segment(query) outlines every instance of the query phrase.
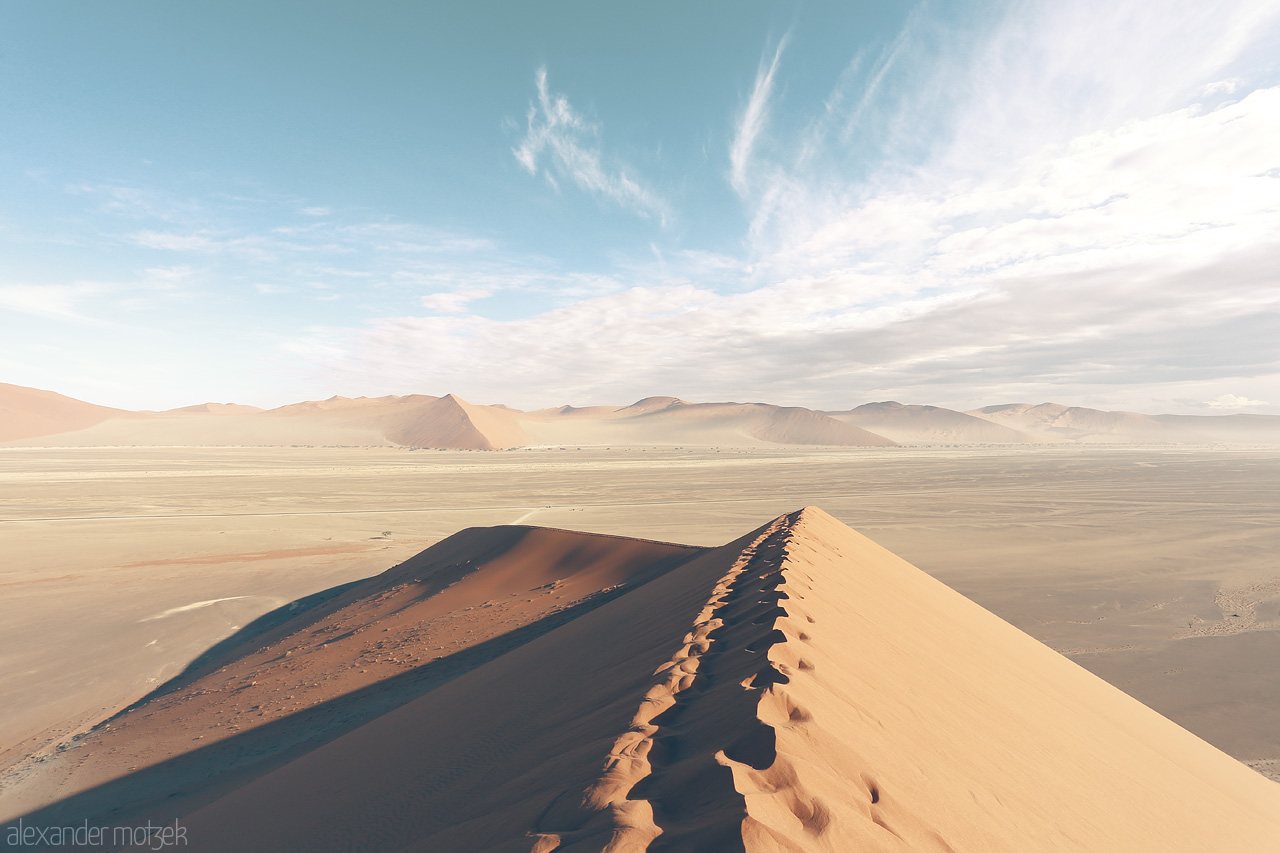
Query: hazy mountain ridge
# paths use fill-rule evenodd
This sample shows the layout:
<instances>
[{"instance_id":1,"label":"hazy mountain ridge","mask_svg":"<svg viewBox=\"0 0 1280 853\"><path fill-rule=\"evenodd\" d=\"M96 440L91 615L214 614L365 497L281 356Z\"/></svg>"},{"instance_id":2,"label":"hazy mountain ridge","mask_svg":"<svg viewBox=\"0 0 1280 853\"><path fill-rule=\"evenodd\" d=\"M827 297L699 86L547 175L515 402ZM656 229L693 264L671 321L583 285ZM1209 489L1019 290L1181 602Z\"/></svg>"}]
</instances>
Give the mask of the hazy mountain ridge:
<instances>
[{"instance_id":1,"label":"hazy mountain ridge","mask_svg":"<svg viewBox=\"0 0 1280 853\"><path fill-rule=\"evenodd\" d=\"M1173 443L1280 443L1280 415L1153 415L1042 403L997 404L962 412L941 407L887 401L828 411L764 403L690 402L671 396L651 396L626 406L563 406L524 412L504 405L475 405L453 394L331 398L290 404L267 410L232 403L206 403L160 412L133 412L92 404L47 391L0 384L0 443L21 446L186 446L382 445L454 450L492 450L534 446L627 446L631 445L888 447L900 444Z\"/></svg>"}]
</instances>

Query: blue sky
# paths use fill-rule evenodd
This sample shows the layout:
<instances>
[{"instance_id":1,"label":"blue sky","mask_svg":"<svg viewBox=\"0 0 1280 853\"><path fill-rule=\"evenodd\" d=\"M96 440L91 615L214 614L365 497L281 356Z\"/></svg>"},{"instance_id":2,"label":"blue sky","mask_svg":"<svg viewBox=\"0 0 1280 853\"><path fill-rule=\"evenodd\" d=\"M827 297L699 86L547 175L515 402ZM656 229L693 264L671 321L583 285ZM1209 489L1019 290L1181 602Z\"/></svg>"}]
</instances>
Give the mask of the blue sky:
<instances>
[{"instance_id":1,"label":"blue sky","mask_svg":"<svg viewBox=\"0 0 1280 853\"><path fill-rule=\"evenodd\" d=\"M211 400L273 405L334 394L443 393L519 406L629 402L651 393L842 408L881 398L955 406L1042 400L1152 412L1280 412L1280 8L1275 2L885 3L469 3L69 3L48 0L0 5L0 379L128 408L164 408Z\"/></svg>"}]
</instances>

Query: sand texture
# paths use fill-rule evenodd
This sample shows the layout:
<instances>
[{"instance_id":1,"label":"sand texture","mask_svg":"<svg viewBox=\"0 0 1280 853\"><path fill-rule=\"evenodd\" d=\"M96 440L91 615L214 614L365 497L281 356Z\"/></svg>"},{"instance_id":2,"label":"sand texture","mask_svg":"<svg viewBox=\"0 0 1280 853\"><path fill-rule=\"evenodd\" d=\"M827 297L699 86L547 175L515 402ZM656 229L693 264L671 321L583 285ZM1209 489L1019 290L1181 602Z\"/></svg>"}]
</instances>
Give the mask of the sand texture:
<instances>
[{"instance_id":1,"label":"sand texture","mask_svg":"<svg viewBox=\"0 0 1280 853\"><path fill-rule=\"evenodd\" d=\"M812 508L790 513L722 547L706 548L522 526L465 529L380 575L304 601L232 639L181 676L27 774L25 795L49 803L26 817L35 824L180 818L196 850L612 850L1141 851L1266 850L1280 834L1279 787L824 513Z\"/></svg>"}]
</instances>

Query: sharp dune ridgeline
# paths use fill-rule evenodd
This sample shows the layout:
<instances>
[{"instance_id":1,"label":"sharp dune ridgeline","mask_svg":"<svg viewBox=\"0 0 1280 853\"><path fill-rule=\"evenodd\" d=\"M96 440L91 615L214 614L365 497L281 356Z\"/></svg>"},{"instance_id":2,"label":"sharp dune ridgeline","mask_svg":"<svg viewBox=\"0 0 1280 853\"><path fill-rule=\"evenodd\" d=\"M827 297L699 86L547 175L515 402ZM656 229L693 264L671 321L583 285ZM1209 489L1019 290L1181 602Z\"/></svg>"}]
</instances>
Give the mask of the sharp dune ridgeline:
<instances>
[{"instance_id":1,"label":"sharp dune ridgeline","mask_svg":"<svg viewBox=\"0 0 1280 853\"><path fill-rule=\"evenodd\" d=\"M181 821L194 850L797 851L1270 850L1280 835L1280 787L1122 693L814 507L790 513L720 548L705 548L522 526L466 529L381 575L290 605L220 645L176 679L63 750L5 774L9 820L18 801L29 825Z\"/></svg>"},{"instance_id":2,"label":"sharp dune ridgeline","mask_svg":"<svg viewBox=\"0 0 1280 853\"><path fill-rule=\"evenodd\" d=\"M1212 443L1280 444L1280 415L1146 415L1048 404L1006 404L961 412L934 406L876 402L837 412L759 403L692 403L669 396L648 397L628 406L557 407L524 412L504 405L476 405L454 395L436 396L334 397L265 410L235 403L206 403L160 412L133 412L86 403L47 391L0 383L0 446L395 446L457 450L499 450L526 447L585 446L695 446L758 447L779 446L878 447L906 445L1034 444L1053 443L1201 444Z\"/></svg>"},{"instance_id":3,"label":"sharp dune ridgeline","mask_svg":"<svg viewBox=\"0 0 1280 853\"><path fill-rule=\"evenodd\" d=\"M137 413L91 404L49 391L0 383L0 443L82 430L107 420L135 420L143 416Z\"/></svg>"}]
</instances>

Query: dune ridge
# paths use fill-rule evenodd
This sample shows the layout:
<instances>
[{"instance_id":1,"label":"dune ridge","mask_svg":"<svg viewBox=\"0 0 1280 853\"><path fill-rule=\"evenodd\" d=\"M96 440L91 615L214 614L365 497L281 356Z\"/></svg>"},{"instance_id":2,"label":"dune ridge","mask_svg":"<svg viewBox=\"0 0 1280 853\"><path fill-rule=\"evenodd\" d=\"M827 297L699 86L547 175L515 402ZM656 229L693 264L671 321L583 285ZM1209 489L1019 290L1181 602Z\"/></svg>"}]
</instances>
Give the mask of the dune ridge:
<instances>
[{"instance_id":1,"label":"dune ridge","mask_svg":"<svg viewBox=\"0 0 1280 853\"><path fill-rule=\"evenodd\" d=\"M865 404L847 411L825 413L838 420L865 428L899 442L910 443L982 444L1022 444L1043 441L1044 438L973 415L935 406L907 405L894 401L886 401Z\"/></svg>"},{"instance_id":2,"label":"dune ridge","mask_svg":"<svg viewBox=\"0 0 1280 853\"><path fill-rule=\"evenodd\" d=\"M746 804L726 768L734 761L725 750L748 761L760 751L759 732L750 732L713 753L705 745L691 755L678 758L671 744L678 738L714 739L705 718L676 735L695 704L719 703L718 713L709 722L749 713L763 688L782 676L770 661L759 657L772 636L765 617L776 608L777 595L770 592L781 581L778 557L790 534L785 516L759 531L715 587L678 651L659 668L627 731L617 737L606 759L603 773L587 789L578 810L584 817L574 829L557 831L537 827L532 851L606 849L620 853L685 845L690 849L731 849L738 835ZM708 693L707 683L714 673L718 693ZM693 803L685 795L691 786L700 792ZM540 824L554 823L554 817L544 817ZM739 618L730 622L729 610ZM739 683L745 692L732 689Z\"/></svg>"},{"instance_id":3,"label":"dune ridge","mask_svg":"<svg viewBox=\"0 0 1280 853\"><path fill-rule=\"evenodd\" d=\"M1265 849L1280 824L1280 789L1198 739L849 530L821 510L810 507L777 519L757 532L716 587L678 651L658 670L627 730L615 740L601 774L583 793L574 820L550 808L534 831L533 853L556 851L734 850L767 851L849 850L904 851ZM904 666L921 663L895 687L902 695L861 698L848 691L861 683L875 691L894 690L893 680L851 670L839 647L861 632L836 624L838 639L822 636L831 620L813 615L823 604L857 612L846 596L831 598L831 568L887 559L894 576L888 595L917 592L947 629L920 642L904 636ZM973 671L991 677L993 660L965 660L994 641L1015 669L991 685L945 694ZM1030 710L1008 714L1021 699L1008 682L1027 690ZM934 645L952 631L958 647L953 657ZM1215 815L1202 798L1224 801L1233 818ZM1035 731L1048 738L1011 738L1003 727ZM1090 789L1090 772L1108 777L1105 793ZM1044 667L1058 683L1037 686L1034 672ZM875 699L899 712L891 723L881 717ZM833 670L845 669L837 683L820 683ZM870 590L878 570L860 584ZM940 682L943 696L928 694Z\"/></svg>"},{"instance_id":4,"label":"dune ridge","mask_svg":"<svg viewBox=\"0 0 1280 853\"><path fill-rule=\"evenodd\" d=\"M133 419L143 416L138 413L92 404L49 391L21 386L0 383L0 443L84 429L111 419Z\"/></svg>"},{"instance_id":5,"label":"dune ridge","mask_svg":"<svg viewBox=\"0 0 1280 853\"><path fill-rule=\"evenodd\" d=\"M1186 423L1167 423L1139 413L1123 411L1108 411L1050 403L1033 404L1017 403L981 407L966 414L1034 434L1069 440L1089 442L1095 441L1200 442L1211 440L1210 436L1196 431Z\"/></svg>"},{"instance_id":6,"label":"dune ridge","mask_svg":"<svg viewBox=\"0 0 1280 853\"><path fill-rule=\"evenodd\" d=\"M1002 404L961 412L939 407L888 402L868 403L846 411L824 411L765 403L712 402L692 403L673 396L650 396L626 406L562 406L531 411L471 403L454 394L369 397L333 397L262 410L239 404L206 403L160 412L131 412L98 406L36 389L0 384L0 445L79 447L118 446L400 446L425 449L484 450L565 446L776 446L887 447L908 444L1146 443L1150 444L1226 442L1271 444L1280 442L1280 417L1263 415L1180 416L1114 412L1052 404Z\"/></svg>"},{"instance_id":7,"label":"dune ridge","mask_svg":"<svg viewBox=\"0 0 1280 853\"><path fill-rule=\"evenodd\" d=\"M0 443L12 442L19 446L181 446L396 445L417 448L490 451L541 445L764 445L895 446L895 441L808 409L757 403L688 403L673 397L648 397L629 406L562 407L525 412L500 405L476 405L450 393L442 397L419 395L350 398L339 396L287 405L264 411L249 406L209 403L162 412L123 412L60 398L77 411L77 417L54 416L46 399L59 396L33 389L18 389L24 393L0 394L0 408L12 399L9 434L0 431Z\"/></svg>"},{"instance_id":8,"label":"dune ridge","mask_svg":"<svg viewBox=\"0 0 1280 853\"><path fill-rule=\"evenodd\" d=\"M1140 851L1265 850L1280 834L1280 788L814 507L787 514L715 550L518 526L465 530L377 578L352 586L272 633L256 635L173 692L142 702L85 741L82 756L60 755L43 767L60 801L28 814L29 822L182 818L197 849L343 849L548 851L938 851L1113 850ZM238 731L265 711L269 721L250 731ZM197 731L215 742L192 746Z\"/></svg>"},{"instance_id":9,"label":"dune ridge","mask_svg":"<svg viewBox=\"0 0 1280 853\"><path fill-rule=\"evenodd\" d=\"M498 408L472 405L451 394L427 402L385 423L383 427L383 435L392 442L403 446L480 450L493 450L522 446L528 443L528 437L512 413Z\"/></svg>"}]
</instances>

